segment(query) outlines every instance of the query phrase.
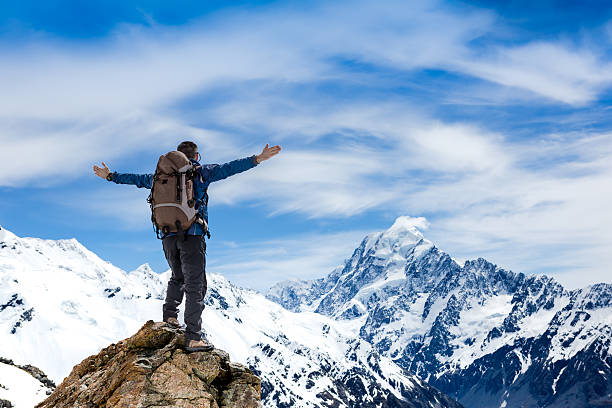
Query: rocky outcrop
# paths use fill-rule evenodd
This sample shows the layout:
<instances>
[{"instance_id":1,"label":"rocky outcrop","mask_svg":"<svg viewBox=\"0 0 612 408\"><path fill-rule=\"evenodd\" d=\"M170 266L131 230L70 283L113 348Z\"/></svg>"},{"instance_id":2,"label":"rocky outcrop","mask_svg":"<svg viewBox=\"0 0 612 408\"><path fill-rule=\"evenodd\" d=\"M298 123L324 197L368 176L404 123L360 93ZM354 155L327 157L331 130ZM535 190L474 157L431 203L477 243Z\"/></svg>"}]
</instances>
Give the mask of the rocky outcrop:
<instances>
[{"instance_id":1,"label":"rocky outcrop","mask_svg":"<svg viewBox=\"0 0 612 408\"><path fill-rule=\"evenodd\" d=\"M72 371L48 398L36 406L36 408L89 407L102 407L143 408L147 407L214 408L248 408L260 406L260 379L245 366L230 362L228 353L217 349L207 352L196 352L188 353L184 350L185 338L182 331L165 323L148 321L135 335L103 349L98 354L87 358L74 367Z\"/></svg>"}]
</instances>

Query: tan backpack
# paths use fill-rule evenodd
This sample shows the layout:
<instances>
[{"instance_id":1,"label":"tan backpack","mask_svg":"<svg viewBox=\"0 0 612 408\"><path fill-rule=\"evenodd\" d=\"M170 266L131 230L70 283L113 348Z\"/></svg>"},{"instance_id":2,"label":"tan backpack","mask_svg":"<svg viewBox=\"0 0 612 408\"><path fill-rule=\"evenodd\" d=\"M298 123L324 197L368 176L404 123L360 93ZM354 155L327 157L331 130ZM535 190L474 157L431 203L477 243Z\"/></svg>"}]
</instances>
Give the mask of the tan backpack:
<instances>
[{"instance_id":1,"label":"tan backpack","mask_svg":"<svg viewBox=\"0 0 612 408\"><path fill-rule=\"evenodd\" d=\"M207 231L206 224L195 208L194 188L193 181L194 177L199 176L198 167L194 166L183 152L172 151L161 156L158 161L149 198L152 212L152 219L158 238L160 230L165 236L169 233L183 233L189 229L195 221L201 223L205 232Z\"/></svg>"}]
</instances>

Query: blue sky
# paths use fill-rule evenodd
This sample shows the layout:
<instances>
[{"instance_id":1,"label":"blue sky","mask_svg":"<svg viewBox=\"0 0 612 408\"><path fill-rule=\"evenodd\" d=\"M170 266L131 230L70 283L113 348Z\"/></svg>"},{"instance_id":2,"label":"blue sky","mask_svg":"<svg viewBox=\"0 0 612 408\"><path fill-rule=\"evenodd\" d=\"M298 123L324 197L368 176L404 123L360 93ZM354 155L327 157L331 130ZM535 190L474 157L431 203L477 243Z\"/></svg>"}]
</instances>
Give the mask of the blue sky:
<instances>
[{"instance_id":1,"label":"blue sky","mask_svg":"<svg viewBox=\"0 0 612 408\"><path fill-rule=\"evenodd\" d=\"M454 2L422 1L254 2L81 1L17 2L0 5L0 14L0 224L19 235L56 239L74 237L105 259L128 271L148 261L159 272L168 268L149 221L146 190L107 183L93 176L92 165L103 161L119 172L151 172L160 154L172 149L182 140L196 140L205 162L220 163L260 152L265 143L282 145L282 154L250 171L212 185L209 213L213 239L208 242L208 271L222 273L237 283L262 290L282 279L321 277L348 256L366 233L386 229L401 215L426 218L425 235L458 260L482 257L514 271L551 274L571 288L609 279L612 260L612 138L610 108L612 77L612 7L603 1L492 1Z\"/></svg>"}]
</instances>

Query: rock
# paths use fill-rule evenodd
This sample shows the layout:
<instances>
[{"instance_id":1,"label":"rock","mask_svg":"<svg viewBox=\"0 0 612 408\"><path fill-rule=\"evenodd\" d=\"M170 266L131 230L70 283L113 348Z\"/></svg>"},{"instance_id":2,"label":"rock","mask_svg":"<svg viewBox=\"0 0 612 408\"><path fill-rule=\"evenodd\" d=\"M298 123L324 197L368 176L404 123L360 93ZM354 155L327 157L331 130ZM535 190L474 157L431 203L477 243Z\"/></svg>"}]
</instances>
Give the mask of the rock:
<instances>
[{"instance_id":1,"label":"rock","mask_svg":"<svg viewBox=\"0 0 612 408\"><path fill-rule=\"evenodd\" d=\"M228 353L217 349L207 352L184 352L185 338L181 330L161 322L148 321L135 335L103 349L98 354L87 358L74 367L72 371L48 398L35 407L44 408L81 407L85 408L104 407L138 408L153 407L208 408L248 408L261 406L261 380L245 366L229 361Z\"/></svg>"},{"instance_id":2,"label":"rock","mask_svg":"<svg viewBox=\"0 0 612 408\"><path fill-rule=\"evenodd\" d=\"M13 408L13 406L11 402L7 400L3 399L0 399L0 408Z\"/></svg>"}]
</instances>

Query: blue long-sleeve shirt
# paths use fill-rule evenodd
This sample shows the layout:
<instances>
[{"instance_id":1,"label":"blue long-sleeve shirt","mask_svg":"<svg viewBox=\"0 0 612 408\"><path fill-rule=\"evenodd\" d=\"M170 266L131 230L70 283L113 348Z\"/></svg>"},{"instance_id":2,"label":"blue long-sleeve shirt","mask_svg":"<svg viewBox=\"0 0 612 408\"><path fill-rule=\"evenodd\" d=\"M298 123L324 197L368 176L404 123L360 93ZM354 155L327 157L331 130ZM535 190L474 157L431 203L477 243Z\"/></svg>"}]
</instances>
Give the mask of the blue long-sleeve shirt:
<instances>
[{"instance_id":1,"label":"blue long-sleeve shirt","mask_svg":"<svg viewBox=\"0 0 612 408\"><path fill-rule=\"evenodd\" d=\"M223 164L210 164L200 165L196 160L190 159L195 166L200 166L199 170L201 177L194 177L194 196L199 204L197 210L208 224L207 199L207 189L210 183L221 180L241 172L251 169L257 165L256 156L255 155L235 160ZM140 188L152 189L154 174L143 174L121 173L114 172L112 175L112 181L118 184L126 184L135 185ZM188 229L187 233L191 235L203 235L204 231L199 223L195 223Z\"/></svg>"}]
</instances>

